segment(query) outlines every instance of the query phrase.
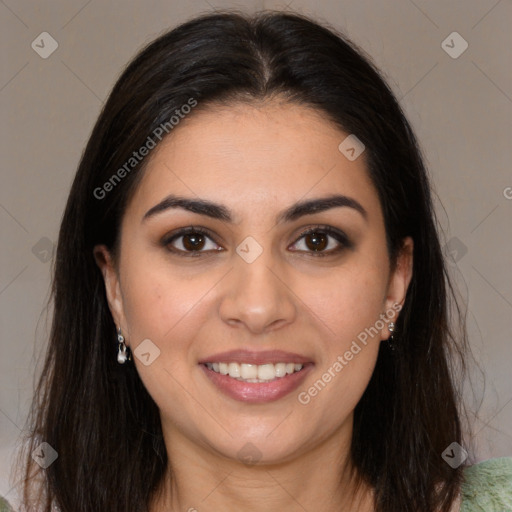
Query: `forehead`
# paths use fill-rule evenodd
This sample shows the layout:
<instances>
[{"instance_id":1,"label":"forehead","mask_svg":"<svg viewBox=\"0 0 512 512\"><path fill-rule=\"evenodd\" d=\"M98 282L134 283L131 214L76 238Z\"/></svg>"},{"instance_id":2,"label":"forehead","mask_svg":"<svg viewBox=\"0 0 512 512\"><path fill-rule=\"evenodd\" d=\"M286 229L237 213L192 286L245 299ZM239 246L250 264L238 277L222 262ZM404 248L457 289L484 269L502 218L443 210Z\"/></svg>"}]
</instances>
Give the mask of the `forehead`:
<instances>
[{"instance_id":1,"label":"forehead","mask_svg":"<svg viewBox=\"0 0 512 512\"><path fill-rule=\"evenodd\" d=\"M198 109L175 128L150 155L141 181L128 208L141 217L145 211L171 193L197 198L207 198L216 202L230 205L236 223L241 222L250 207L261 216L265 212L275 210L302 199L336 193L357 196L359 202L366 202L368 209L379 199L368 174L365 152L351 162L339 149L339 145L350 135L334 125L323 113L301 105L274 101L257 105L239 104L228 106L211 106L203 110Z\"/></svg>"}]
</instances>

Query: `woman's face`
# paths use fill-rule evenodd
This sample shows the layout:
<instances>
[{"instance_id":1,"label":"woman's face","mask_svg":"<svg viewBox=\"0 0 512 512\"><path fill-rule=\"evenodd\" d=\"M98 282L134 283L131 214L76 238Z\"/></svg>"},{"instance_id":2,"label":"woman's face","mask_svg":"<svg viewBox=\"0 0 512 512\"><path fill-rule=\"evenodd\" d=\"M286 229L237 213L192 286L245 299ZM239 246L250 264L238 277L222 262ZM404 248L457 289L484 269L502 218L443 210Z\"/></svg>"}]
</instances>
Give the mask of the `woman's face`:
<instances>
[{"instance_id":1,"label":"woman's face","mask_svg":"<svg viewBox=\"0 0 512 512\"><path fill-rule=\"evenodd\" d=\"M352 413L372 376L381 340L389 338L388 323L395 320L411 277L412 242L408 239L395 271L391 274L383 218L377 194L367 173L365 152L353 160L350 139L338 148L347 136L311 109L273 102L260 106L237 105L193 113L149 157L147 169L123 217L117 268L102 245L94 252L104 274L110 307L116 324L121 327L143 383L160 409L165 439L187 443L209 453L247 461L283 461L311 450L333 435L344 433L347 440L352 428ZM191 201L203 201L216 205L195 211L173 206L171 195ZM314 201L340 196L326 207L315 207ZM179 233L190 226L201 229L201 233Z\"/></svg>"}]
</instances>

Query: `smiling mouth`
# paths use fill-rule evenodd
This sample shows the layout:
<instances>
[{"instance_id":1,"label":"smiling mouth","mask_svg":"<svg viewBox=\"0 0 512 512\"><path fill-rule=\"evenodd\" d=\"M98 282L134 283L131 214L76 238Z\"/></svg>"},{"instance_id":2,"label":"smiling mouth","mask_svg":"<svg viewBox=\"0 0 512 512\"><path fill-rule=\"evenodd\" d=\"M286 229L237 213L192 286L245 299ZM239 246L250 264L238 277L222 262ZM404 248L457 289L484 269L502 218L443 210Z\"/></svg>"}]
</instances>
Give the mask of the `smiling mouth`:
<instances>
[{"instance_id":1,"label":"smiling mouth","mask_svg":"<svg viewBox=\"0 0 512 512\"><path fill-rule=\"evenodd\" d=\"M285 377L292 374L302 371L304 364L296 363L289 363L283 362L274 364L270 363L259 365L246 363L226 362L208 362L203 364L210 370L216 373L227 376L239 381L251 383L262 383L271 382Z\"/></svg>"}]
</instances>

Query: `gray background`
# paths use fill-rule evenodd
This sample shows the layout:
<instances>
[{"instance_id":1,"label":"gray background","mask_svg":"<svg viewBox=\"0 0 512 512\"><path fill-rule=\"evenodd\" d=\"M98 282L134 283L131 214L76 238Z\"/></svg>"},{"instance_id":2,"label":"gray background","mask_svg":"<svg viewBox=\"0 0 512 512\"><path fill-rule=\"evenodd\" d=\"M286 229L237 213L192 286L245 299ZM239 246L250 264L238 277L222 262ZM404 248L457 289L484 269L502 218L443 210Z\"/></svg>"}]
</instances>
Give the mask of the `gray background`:
<instances>
[{"instance_id":1,"label":"gray background","mask_svg":"<svg viewBox=\"0 0 512 512\"><path fill-rule=\"evenodd\" d=\"M476 396L484 399L474 426L478 460L512 454L512 384L511 380L512 257L512 175L511 170L512 97L511 50L512 2L508 0L397 0L392 2L327 0L319 3L305 0L235 2L215 0L170 1L136 1L62 0L56 1L0 0L1 71L0 82L2 178L0 192L0 222L2 241L0 272L1 357L0 364L0 493L15 503L16 489L8 477L14 451L22 431L32 392L33 380L49 329L45 306L49 290L52 251L68 191L81 154L99 111L121 69L140 47L174 25L194 15L219 8L236 8L247 11L265 8L292 9L332 23L366 51L382 71L399 99L420 140L438 198L438 214L453 274L468 305L468 324L473 350L486 378L475 372ZM58 42L58 49L45 60L30 46L33 41L48 52L49 40L37 36L46 31ZM463 41L448 36L456 30L468 44L467 50L454 59L444 50L460 53Z\"/></svg>"}]
</instances>

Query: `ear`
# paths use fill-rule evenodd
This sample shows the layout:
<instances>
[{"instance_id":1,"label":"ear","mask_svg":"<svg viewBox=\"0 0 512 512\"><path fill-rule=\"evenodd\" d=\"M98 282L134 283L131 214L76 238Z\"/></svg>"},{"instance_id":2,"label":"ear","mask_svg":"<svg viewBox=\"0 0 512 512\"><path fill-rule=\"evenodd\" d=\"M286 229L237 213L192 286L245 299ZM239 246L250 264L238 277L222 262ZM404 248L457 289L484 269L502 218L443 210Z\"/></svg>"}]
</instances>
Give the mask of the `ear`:
<instances>
[{"instance_id":1,"label":"ear","mask_svg":"<svg viewBox=\"0 0 512 512\"><path fill-rule=\"evenodd\" d=\"M395 267L390 276L388 283L387 295L385 301L385 307L386 311L394 313L393 316L387 315L388 321L382 330L381 335L382 340L388 339L391 334L388 328L388 323L392 321L396 323L400 310L403 306L408 288L413 274L413 255L414 243L412 237L406 237L403 241L402 246L398 255Z\"/></svg>"},{"instance_id":2,"label":"ear","mask_svg":"<svg viewBox=\"0 0 512 512\"><path fill-rule=\"evenodd\" d=\"M125 319L122 297L118 272L113 256L105 245L98 245L93 248L93 253L95 260L103 275L107 299L114 322L125 334L127 331L127 325Z\"/></svg>"}]
</instances>

